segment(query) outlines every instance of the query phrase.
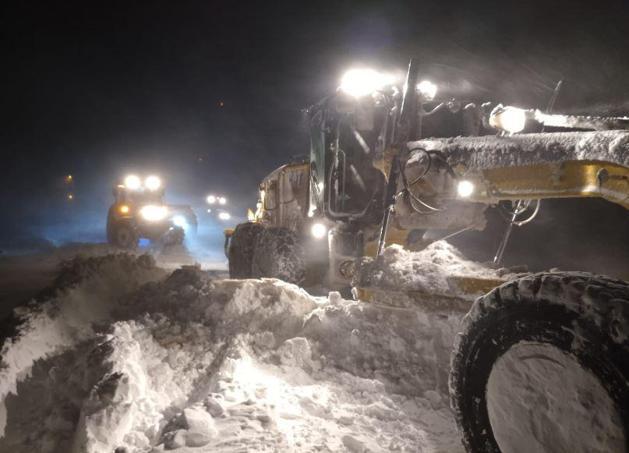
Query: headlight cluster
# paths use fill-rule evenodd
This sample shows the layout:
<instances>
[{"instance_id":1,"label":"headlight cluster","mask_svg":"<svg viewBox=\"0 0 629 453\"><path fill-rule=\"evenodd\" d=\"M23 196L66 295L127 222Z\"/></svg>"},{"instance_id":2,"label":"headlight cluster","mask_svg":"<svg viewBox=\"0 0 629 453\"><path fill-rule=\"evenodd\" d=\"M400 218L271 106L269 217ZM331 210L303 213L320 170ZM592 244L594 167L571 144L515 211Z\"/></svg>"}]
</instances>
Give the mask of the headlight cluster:
<instances>
[{"instance_id":1,"label":"headlight cluster","mask_svg":"<svg viewBox=\"0 0 629 453\"><path fill-rule=\"evenodd\" d=\"M140 209L140 214L145 220L150 221L160 221L165 219L168 215L168 209L166 206L152 205L146 205Z\"/></svg>"},{"instance_id":2,"label":"headlight cluster","mask_svg":"<svg viewBox=\"0 0 629 453\"><path fill-rule=\"evenodd\" d=\"M124 182L124 188L131 190L139 190L143 188L150 191L156 191L162 186L162 182L160 178L154 175L149 176L145 178L144 183L142 181L137 175L131 174L125 177Z\"/></svg>"},{"instance_id":3,"label":"headlight cluster","mask_svg":"<svg viewBox=\"0 0 629 453\"><path fill-rule=\"evenodd\" d=\"M214 204L222 205L226 205L227 201L226 197L222 196L212 195L208 195L206 198L206 202L211 205L216 205Z\"/></svg>"}]
</instances>

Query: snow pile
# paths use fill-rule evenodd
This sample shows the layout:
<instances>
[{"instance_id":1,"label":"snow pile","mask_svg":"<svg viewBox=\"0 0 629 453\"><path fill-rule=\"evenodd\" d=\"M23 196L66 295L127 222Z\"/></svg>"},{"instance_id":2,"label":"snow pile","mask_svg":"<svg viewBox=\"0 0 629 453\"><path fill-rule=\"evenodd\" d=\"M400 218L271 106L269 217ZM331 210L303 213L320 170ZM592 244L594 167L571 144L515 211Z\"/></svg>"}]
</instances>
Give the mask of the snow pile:
<instances>
[{"instance_id":1,"label":"snow pile","mask_svg":"<svg viewBox=\"0 0 629 453\"><path fill-rule=\"evenodd\" d=\"M386 248L382 256L371 265L368 272L369 286L374 286L402 291L418 291L428 294L442 294L459 295L459 291L453 285L450 279L454 276L468 276L472 277L497 280L505 277L503 273L486 267L479 263L468 260L453 246L445 241L438 241L431 244L423 250L418 252L412 252L405 250L402 246L394 245Z\"/></svg>"},{"instance_id":2,"label":"snow pile","mask_svg":"<svg viewBox=\"0 0 629 453\"><path fill-rule=\"evenodd\" d=\"M454 452L462 450L447 401L447 372L451 347L461 315L435 314L343 300L336 292L325 298L313 298L297 287L275 280L217 280L195 267L184 267L161 279L158 270L137 258L105 258L78 269L99 268L97 276L90 271L41 308L25 310L18 337L3 346L3 367L0 373L1 398L6 409L6 426L0 442L0 451L27 452L117 452L345 451L358 452L401 451Z\"/></svg>"}]
</instances>

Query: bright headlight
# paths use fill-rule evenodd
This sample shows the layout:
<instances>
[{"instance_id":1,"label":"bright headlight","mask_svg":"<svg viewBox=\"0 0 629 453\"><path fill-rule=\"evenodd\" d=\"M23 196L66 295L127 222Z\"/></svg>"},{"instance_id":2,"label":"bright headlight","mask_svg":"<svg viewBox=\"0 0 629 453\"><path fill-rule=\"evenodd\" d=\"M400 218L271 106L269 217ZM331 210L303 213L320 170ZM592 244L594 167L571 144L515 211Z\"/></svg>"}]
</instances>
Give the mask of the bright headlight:
<instances>
[{"instance_id":1,"label":"bright headlight","mask_svg":"<svg viewBox=\"0 0 629 453\"><path fill-rule=\"evenodd\" d=\"M417 84L416 88L424 100L428 101L432 101L435 97L437 92L437 85L429 81L425 80Z\"/></svg>"},{"instance_id":2,"label":"bright headlight","mask_svg":"<svg viewBox=\"0 0 629 453\"><path fill-rule=\"evenodd\" d=\"M231 219L231 215L229 213L225 212L221 212L218 214L218 218L221 220L227 220Z\"/></svg>"},{"instance_id":3,"label":"bright headlight","mask_svg":"<svg viewBox=\"0 0 629 453\"><path fill-rule=\"evenodd\" d=\"M519 108L499 105L490 113L489 124L493 127L511 133L521 132L525 128L527 116L527 111Z\"/></svg>"},{"instance_id":4,"label":"bright headlight","mask_svg":"<svg viewBox=\"0 0 629 453\"><path fill-rule=\"evenodd\" d=\"M136 175L131 174L131 175L126 176L124 180L124 185L127 189L134 190L140 189L140 188L142 184L140 178Z\"/></svg>"},{"instance_id":5,"label":"bright headlight","mask_svg":"<svg viewBox=\"0 0 629 453\"><path fill-rule=\"evenodd\" d=\"M145 220L150 221L160 221L166 218L168 214L168 210L166 206L150 205L146 205L140 209L140 214Z\"/></svg>"},{"instance_id":6,"label":"bright headlight","mask_svg":"<svg viewBox=\"0 0 629 453\"><path fill-rule=\"evenodd\" d=\"M463 180L459 181L457 186L457 190L459 197L464 198L470 197L473 193L475 189L475 185L470 181L466 180Z\"/></svg>"},{"instance_id":7,"label":"bright headlight","mask_svg":"<svg viewBox=\"0 0 629 453\"><path fill-rule=\"evenodd\" d=\"M145 180L144 186L149 190L154 191L158 190L161 186L161 181L159 177L155 176L151 175L153 176L148 176Z\"/></svg>"},{"instance_id":8,"label":"bright headlight","mask_svg":"<svg viewBox=\"0 0 629 453\"><path fill-rule=\"evenodd\" d=\"M327 234L328 230L326 226L322 223L316 222L318 223L314 223L311 227L311 233L313 237L317 239L321 239L325 237Z\"/></svg>"},{"instance_id":9,"label":"bright headlight","mask_svg":"<svg viewBox=\"0 0 629 453\"><path fill-rule=\"evenodd\" d=\"M220 198L219 196L217 200L220 205L225 205L227 201L226 198L221 196Z\"/></svg>"},{"instance_id":10,"label":"bright headlight","mask_svg":"<svg viewBox=\"0 0 629 453\"><path fill-rule=\"evenodd\" d=\"M187 220L184 216L180 215L175 215L172 219L173 224L185 230L186 229L188 228L188 224Z\"/></svg>"},{"instance_id":11,"label":"bright headlight","mask_svg":"<svg viewBox=\"0 0 629 453\"><path fill-rule=\"evenodd\" d=\"M213 195L208 195L206 199L206 202L209 204L215 204L217 201L217 197Z\"/></svg>"},{"instance_id":12,"label":"bright headlight","mask_svg":"<svg viewBox=\"0 0 629 453\"><path fill-rule=\"evenodd\" d=\"M389 75L380 73L374 70L368 69L353 69L346 72L341 79L340 90L347 94L356 97L360 97L368 95L393 83L394 81L393 77Z\"/></svg>"}]
</instances>

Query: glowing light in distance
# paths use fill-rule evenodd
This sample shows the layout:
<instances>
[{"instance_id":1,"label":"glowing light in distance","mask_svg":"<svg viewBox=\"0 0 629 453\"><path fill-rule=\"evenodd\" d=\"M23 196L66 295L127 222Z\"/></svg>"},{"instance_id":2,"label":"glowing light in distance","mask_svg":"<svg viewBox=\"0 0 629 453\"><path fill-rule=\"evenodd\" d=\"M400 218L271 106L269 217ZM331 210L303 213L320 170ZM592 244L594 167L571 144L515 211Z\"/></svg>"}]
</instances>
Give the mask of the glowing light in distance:
<instances>
[{"instance_id":1,"label":"glowing light in distance","mask_svg":"<svg viewBox=\"0 0 629 453\"><path fill-rule=\"evenodd\" d=\"M510 133L515 133L520 132L525 128L527 116L526 110L508 106L504 107L498 106L490 115L489 122L491 126Z\"/></svg>"},{"instance_id":2,"label":"glowing light in distance","mask_svg":"<svg viewBox=\"0 0 629 453\"><path fill-rule=\"evenodd\" d=\"M218 218L221 220L227 220L231 219L231 215L229 213L225 212L221 212L218 214Z\"/></svg>"},{"instance_id":3,"label":"glowing light in distance","mask_svg":"<svg viewBox=\"0 0 629 453\"><path fill-rule=\"evenodd\" d=\"M459 181L457 186L457 190L459 197L465 198L470 197L473 193L475 189L475 185L470 181L466 180L463 180Z\"/></svg>"},{"instance_id":4,"label":"glowing light in distance","mask_svg":"<svg viewBox=\"0 0 629 453\"><path fill-rule=\"evenodd\" d=\"M371 69L351 69L346 72L341 79L340 90L349 95L356 97L362 97L374 93L376 91L394 83L394 77L390 75L381 73Z\"/></svg>"},{"instance_id":5,"label":"glowing light in distance","mask_svg":"<svg viewBox=\"0 0 629 453\"><path fill-rule=\"evenodd\" d=\"M431 101L435 98L438 89L436 84L427 80L424 80L417 84L416 88L424 100Z\"/></svg>"},{"instance_id":6,"label":"glowing light in distance","mask_svg":"<svg viewBox=\"0 0 629 453\"><path fill-rule=\"evenodd\" d=\"M206 202L211 205L217 203L217 197L213 195L208 195L206 199Z\"/></svg>"},{"instance_id":7,"label":"glowing light in distance","mask_svg":"<svg viewBox=\"0 0 629 453\"><path fill-rule=\"evenodd\" d=\"M150 221L160 221L166 218L168 214L168 210L166 206L150 205L146 205L140 209L140 214L145 220Z\"/></svg>"},{"instance_id":8,"label":"glowing light in distance","mask_svg":"<svg viewBox=\"0 0 629 453\"><path fill-rule=\"evenodd\" d=\"M70 194L67 195L67 199L71 201L74 199L74 195L70 193Z\"/></svg>"},{"instance_id":9,"label":"glowing light in distance","mask_svg":"<svg viewBox=\"0 0 629 453\"><path fill-rule=\"evenodd\" d=\"M128 189L133 190L139 190L142 184L141 181L139 177L135 175L129 175L125 177L124 182L124 186Z\"/></svg>"},{"instance_id":10,"label":"glowing light in distance","mask_svg":"<svg viewBox=\"0 0 629 453\"><path fill-rule=\"evenodd\" d=\"M121 205L119 208L120 213L125 214L129 213L130 209L128 205Z\"/></svg>"},{"instance_id":11,"label":"glowing light in distance","mask_svg":"<svg viewBox=\"0 0 629 453\"><path fill-rule=\"evenodd\" d=\"M217 198L219 204L221 205L225 205L227 201L226 198L221 196Z\"/></svg>"},{"instance_id":12,"label":"glowing light in distance","mask_svg":"<svg viewBox=\"0 0 629 453\"><path fill-rule=\"evenodd\" d=\"M153 175L147 177L144 184L147 189L152 191L156 191L160 188L162 183L159 177Z\"/></svg>"},{"instance_id":13,"label":"glowing light in distance","mask_svg":"<svg viewBox=\"0 0 629 453\"><path fill-rule=\"evenodd\" d=\"M328 229L327 228L324 224L317 222L318 223L314 223L311 227L311 233L315 239L320 239L324 238L327 234Z\"/></svg>"}]
</instances>

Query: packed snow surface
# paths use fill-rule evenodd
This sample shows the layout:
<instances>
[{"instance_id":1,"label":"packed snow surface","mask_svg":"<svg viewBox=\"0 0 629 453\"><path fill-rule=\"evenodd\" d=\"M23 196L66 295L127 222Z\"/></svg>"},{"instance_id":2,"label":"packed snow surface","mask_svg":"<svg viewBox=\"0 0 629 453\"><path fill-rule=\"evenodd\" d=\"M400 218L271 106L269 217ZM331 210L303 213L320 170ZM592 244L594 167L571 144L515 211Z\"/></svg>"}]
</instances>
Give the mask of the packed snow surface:
<instances>
[{"instance_id":1,"label":"packed snow surface","mask_svg":"<svg viewBox=\"0 0 629 453\"><path fill-rule=\"evenodd\" d=\"M463 451L447 401L447 377L450 353L462 312L432 313L343 300L336 292L325 298L314 298L298 287L275 280L220 280L192 265L167 274L148 257L110 256L75 260L57 279L57 292L47 301L17 311L13 334L3 343L0 373L0 451L25 452L149 452L166 450L184 452L299 451L385 452L390 451L454 452ZM440 275L423 275L424 283L440 287Z\"/></svg>"}]
</instances>

